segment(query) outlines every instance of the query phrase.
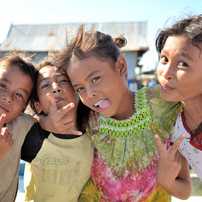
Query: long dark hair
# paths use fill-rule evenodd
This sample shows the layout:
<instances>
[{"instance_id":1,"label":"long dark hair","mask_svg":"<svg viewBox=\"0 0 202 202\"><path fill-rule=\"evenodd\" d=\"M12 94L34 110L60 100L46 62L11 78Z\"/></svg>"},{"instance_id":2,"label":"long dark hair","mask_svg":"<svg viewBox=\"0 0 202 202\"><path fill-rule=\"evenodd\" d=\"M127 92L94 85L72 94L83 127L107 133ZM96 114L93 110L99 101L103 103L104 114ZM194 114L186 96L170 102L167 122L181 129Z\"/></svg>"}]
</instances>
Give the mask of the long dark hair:
<instances>
[{"instance_id":1,"label":"long dark hair","mask_svg":"<svg viewBox=\"0 0 202 202\"><path fill-rule=\"evenodd\" d=\"M161 30L157 37L155 45L156 45L156 49L159 55L160 55L163 48L165 44L168 37L171 36L183 36L187 38L187 40L191 42L193 46L197 47L201 52L202 36L202 15L198 15L196 16L189 17L185 19L183 19L181 20L172 25L171 27ZM191 131L192 133L192 138L196 137L198 134L202 133L202 121L197 128L195 130Z\"/></svg>"}]
</instances>

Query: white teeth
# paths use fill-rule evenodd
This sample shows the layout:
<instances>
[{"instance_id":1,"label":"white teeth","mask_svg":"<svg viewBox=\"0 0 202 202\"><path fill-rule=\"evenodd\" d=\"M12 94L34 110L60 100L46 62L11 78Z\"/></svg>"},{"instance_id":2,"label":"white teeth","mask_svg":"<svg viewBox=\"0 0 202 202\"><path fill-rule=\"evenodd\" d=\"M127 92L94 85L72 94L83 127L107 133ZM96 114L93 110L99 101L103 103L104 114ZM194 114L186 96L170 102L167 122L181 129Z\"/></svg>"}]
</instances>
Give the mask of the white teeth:
<instances>
[{"instance_id":1,"label":"white teeth","mask_svg":"<svg viewBox=\"0 0 202 202\"><path fill-rule=\"evenodd\" d=\"M95 107L99 106L99 104L104 100L101 100L94 105Z\"/></svg>"}]
</instances>

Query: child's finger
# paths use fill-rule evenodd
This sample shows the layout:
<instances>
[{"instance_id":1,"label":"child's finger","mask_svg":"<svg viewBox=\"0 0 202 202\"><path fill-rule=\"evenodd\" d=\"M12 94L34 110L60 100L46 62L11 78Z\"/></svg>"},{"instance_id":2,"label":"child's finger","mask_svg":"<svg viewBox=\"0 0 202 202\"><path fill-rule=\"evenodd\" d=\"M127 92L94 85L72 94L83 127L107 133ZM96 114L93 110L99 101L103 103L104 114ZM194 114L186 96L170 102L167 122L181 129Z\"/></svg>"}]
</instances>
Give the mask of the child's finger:
<instances>
[{"instance_id":1,"label":"child's finger","mask_svg":"<svg viewBox=\"0 0 202 202\"><path fill-rule=\"evenodd\" d=\"M70 110L74 108L74 103L68 103L70 104L66 105L60 109L58 111L58 115L61 115L59 116L64 117Z\"/></svg>"},{"instance_id":2,"label":"child's finger","mask_svg":"<svg viewBox=\"0 0 202 202\"><path fill-rule=\"evenodd\" d=\"M8 141L11 141L13 136L13 133L11 132L9 132L7 138Z\"/></svg>"},{"instance_id":3,"label":"child's finger","mask_svg":"<svg viewBox=\"0 0 202 202\"><path fill-rule=\"evenodd\" d=\"M0 117L0 129L2 129L5 122L6 114L2 114Z\"/></svg>"},{"instance_id":4,"label":"child's finger","mask_svg":"<svg viewBox=\"0 0 202 202\"><path fill-rule=\"evenodd\" d=\"M71 134L81 136L83 134L81 133L83 132L79 131L73 129L69 129L68 131L67 129L67 134Z\"/></svg>"},{"instance_id":5,"label":"child's finger","mask_svg":"<svg viewBox=\"0 0 202 202\"><path fill-rule=\"evenodd\" d=\"M159 156L160 156L164 155L165 151L164 145L162 143L159 136L156 134L155 135L155 139L158 151L159 152Z\"/></svg>"},{"instance_id":6,"label":"child's finger","mask_svg":"<svg viewBox=\"0 0 202 202\"><path fill-rule=\"evenodd\" d=\"M60 130L61 132L59 133L64 134L69 134L80 135L78 136L82 135L82 132L80 131L78 131L72 128L76 128L74 126L74 122L70 121L71 122L67 123L66 122L60 126Z\"/></svg>"},{"instance_id":7,"label":"child's finger","mask_svg":"<svg viewBox=\"0 0 202 202\"><path fill-rule=\"evenodd\" d=\"M53 113L57 111L58 110L55 98L53 96L51 93L47 93L47 96L50 102L50 113Z\"/></svg>"},{"instance_id":8,"label":"child's finger","mask_svg":"<svg viewBox=\"0 0 202 202\"><path fill-rule=\"evenodd\" d=\"M4 136L5 139L8 139L9 135L9 129L5 127L3 127L1 131L1 135Z\"/></svg>"},{"instance_id":9,"label":"child's finger","mask_svg":"<svg viewBox=\"0 0 202 202\"><path fill-rule=\"evenodd\" d=\"M182 141L186 136L186 135L184 132L183 134L179 136L172 146L170 148L170 153L171 155L175 155L176 151L177 153L178 148Z\"/></svg>"}]
</instances>

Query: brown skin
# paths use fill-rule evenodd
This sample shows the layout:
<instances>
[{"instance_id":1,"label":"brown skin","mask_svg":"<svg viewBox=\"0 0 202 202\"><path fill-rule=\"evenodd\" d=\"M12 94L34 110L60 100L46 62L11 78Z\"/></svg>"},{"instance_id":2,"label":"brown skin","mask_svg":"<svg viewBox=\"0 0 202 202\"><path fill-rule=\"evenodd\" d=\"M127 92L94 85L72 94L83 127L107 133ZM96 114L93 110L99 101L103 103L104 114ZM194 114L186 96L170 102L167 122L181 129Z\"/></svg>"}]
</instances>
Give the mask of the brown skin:
<instances>
[{"instance_id":1,"label":"brown skin","mask_svg":"<svg viewBox=\"0 0 202 202\"><path fill-rule=\"evenodd\" d=\"M183 200L188 198L191 194L191 181L189 171L189 166L187 160L182 156L178 150L178 148L180 144L186 135L185 133L185 135L181 135L171 147L167 150L164 147L158 135L155 135L155 138L157 146L159 153L159 160L157 170L156 178L158 183L172 195Z\"/></svg>"},{"instance_id":2,"label":"brown skin","mask_svg":"<svg viewBox=\"0 0 202 202\"><path fill-rule=\"evenodd\" d=\"M107 61L103 61L93 56L79 61L75 61L71 62L70 66L67 70L67 73L71 81L74 88L78 93L81 100L85 105L94 110L99 112L105 116L110 117L120 120L129 118L134 112L134 96L132 92L128 90L126 81L125 76L127 72L127 67L126 62L123 56L119 56L115 64L111 64L111 63ZM95 106L104 100L107 100L109 104L108 108L102 109Z\"/></svg>"},{"instance_id":3,"label":"brown skin","mask_svg":"<svg viewBox=\"0 0 202 202\"><path fill-rule=\"evenodd\" d=\"M13 136L12 132L9 132L9 129L4 127L5 128L3 128L5 117L6 119L6 115L4 114L2 114L0 118L0 127L1 131L0 136L0 159L2 159L10 150L12 146L14 141L13 142L12 136Z\"/></svg>"},{"instance_id":4,"label":"brown skin","mask_svg":"<svg viewBox=\"0 0 202 202\"><path fill-rule=\"evenodd\" d=\"M13 120L21 113L23 113L27 105L27 101L31 93L32 87L33 85L30 77L21 72L17 66L12 66L8 67L1 67L0 70L0 115L4 113L5 115L6 113L5 123L11 122Z\"/></svg>"},{"instance_id":5,"label":"brown skin","mask_svg":"<svg viewBox=\"0 0 202 202\"><path fill-rule=\"evenodd\" d=\"M185 36L169 36L167 39L163 49L161 52L161 59L158 66L157 73L160 85L161 85L161 94L164 99L170 101L180 101L182 104L186 122L190 130L195 129L202 121L201 115L202 113L202 67L202 57L201 50L193 45ZM159 150L160 157L158 166L157 179L160 185L169 191L169 193L179 198L184 199L188 198L191 193L191 184L188 167L188 164L183 156L177 150L183 138L181 135L169 150L164 149L158 137L156 139L157 146ZM177 175L178 171L180 175Z\"/></svg>"},{"instance_id":6,"label":"brown skin","mask_svg":"<svg viewBox=\"0 0 202 202\"><path fill-rule=\"evenodd\" d=\"M76 112L79 100L78 96L76 95L74 90L72 87L71 83L68 78L67 75L63 74L56 70L56 68L52 66L47 66L40 69L37 81L37 90L39 101L35 103L35 107L40 115L42 111L52 119L47 123L43 123L46 130L55 132L60 133L64 133L80 135L81 134L77 131L78 129L76 125L75 126L77 114ZM69 127L67 131L64 128L64 124ZM59 116L60 123L56 122L55 119L58 121ZM60 122L65 119L65 124ZM57 111L57 114L53 113ZM50 122L51 120L51 124L49 124Z\"/></svg>"},{"instance_id":7,"label":"brown skin","mask_svg":"<svg viewBox=\"0 0 202 202\"><path fill-rule=\"evenodd\" d=\"M4 124L8 123L12 121L21 113L23 113L27 105L27 101L31 93L32 88L33 86L31 78L27 75L26 75L16 66L10 65L12 66L1 67L0 70L0 131L1 129L0 136L0 159L4 157L9 151L13 145L12 132L9 132L8 128L3 128Z\"/></svg>"},{"instance_id":8,"label":"brown skin","mask_svg":"<svg viewBox=\"0 0 202 202\"><path fill-rule=\"evenodd\" d=\"M161 59L159 63L157 71L159 82L161 86L161 94L164 99L172 102L177 101L181 101L184 111L185 119L188 126L190 130L195 129L202 121L202 87L201 89L202 83L202 53L201 55L202 45L201 50L190 43L186 38L182 36L177 37L168 37L164 47L161 53Z\"/></svg>"}]
</instances>

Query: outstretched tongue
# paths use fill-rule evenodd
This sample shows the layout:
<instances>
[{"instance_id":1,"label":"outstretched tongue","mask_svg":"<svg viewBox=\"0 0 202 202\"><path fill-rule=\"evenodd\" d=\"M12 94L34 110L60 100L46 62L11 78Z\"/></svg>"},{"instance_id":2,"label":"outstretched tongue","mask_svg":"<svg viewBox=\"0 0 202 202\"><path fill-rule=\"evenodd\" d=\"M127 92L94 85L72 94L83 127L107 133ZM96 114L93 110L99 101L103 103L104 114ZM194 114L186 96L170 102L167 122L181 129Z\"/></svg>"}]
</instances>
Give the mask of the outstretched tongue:
<instances>
[{"instance_id":1,"label":"outstretched tongue","mask_svg":"<svg viewBox=\"0 0 202 202\"><path fill-rule=\"evenodd\" d=\"M110 104L108 100L104 100L99 104L99 108L104 109L108 108Z\"/></svg>"}]
</instances>

